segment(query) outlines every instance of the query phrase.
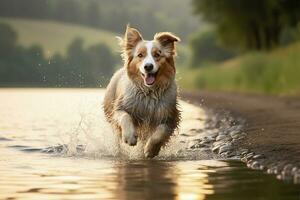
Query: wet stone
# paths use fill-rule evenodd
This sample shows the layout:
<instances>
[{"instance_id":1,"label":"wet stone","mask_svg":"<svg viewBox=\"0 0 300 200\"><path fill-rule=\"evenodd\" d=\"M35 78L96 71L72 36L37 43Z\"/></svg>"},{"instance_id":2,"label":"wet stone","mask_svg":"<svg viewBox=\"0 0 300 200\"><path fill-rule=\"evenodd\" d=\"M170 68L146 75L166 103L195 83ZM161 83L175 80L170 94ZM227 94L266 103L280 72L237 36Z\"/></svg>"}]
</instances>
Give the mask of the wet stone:
<instances>
[{"instance_id":1,"label":"wet stone","mask_svg":"<svg viewBox=\"0 0 300 200\"><path fill-rule=\"evenodd\" d=\"M218 136L218 132L212 132L211 134L210 132L210 137L215 138Z\"/></svg>"},{"instance_id":2,"label":"wet stone","mask_svg":"<svg viewBox=\"0 0 300 200\"><path fill-rule=\"evenodd\" d=\"M231 156L232 154L232 152L227 152L229 151L225 152L224 152L220 154L221 156L227 158Z\"/></svg>"},{"instance_id":3,"label":"wet stone","mask_svg":"<svg viewBox=\"0 0 300 200\"><path fill-rule=\"evenodd\" d=\"M235 135L231 135L231 138L234 139L238 139L239 137L239 135L237 134Z\"/></svg>"},{"instance_id":4,"label":"wet stone","mask_svg":"<svg viewBox=\"0 0 300 200\"><path fill-rule=\"evenodd\" d=\"M280 174L279 173L276 177L277 179L282 180L282 175Z\"/></svg>"},{"instance_id":5,"label":"wet stone","mask_svg":"<svg viewBox=\"0 0 300 200\"><path fill-rule=\"evenodd\" d=\"M259 168L261 170L265 170L266 168L267 167L261 164Z\"/></svg>"},{"instance_id":6,"label":"wet stone","mask_svg":"<svg viewBox=\"0 0 300 200\"><path fill-rule=\"evenodd\" d=\"M247 162L247 158L245 156L241 158L241 161L245 163Z\"/></svg>"},{"instance_id":7,"label":"wet stone","mask_svg":"<svg viewBox=\"0 0 300 200\"><path fill-rule=\"evenodd\" d=\"M277 167L275 167L274 170L274 174L278 174L281 170Z\"/></svg>"},{"instance_id":8,"label":"wet stone","mask_svg":"<svg viewBox=\"0 0 300 200\"><path fill-rule=\"evenodd\" d=\"M231 132L230 131L230 135L232 138L236 138L239 137L240 133L240 131L235 130Z\"/></svg>"},{"instance_id":9,"label":"wet stone","mask_svg":"<svg viewBox=\"0 0 300 200\"><path fill-rule=\"evenodd\" d=\"M246 159L249 160L254 156L254 153L249 153L246 155Z\"/></svg>"},{"instance_id":10,"label":"wet stone","mask_svg":"<svg viewBox=\"0 0 300 200\"><path fill-rule=\"evenodd\" d=\"M219 155L220 154L224 152L232 151L232 149L233 149L231 144L229 143L230 144L226 144L220 147L219 151Z\"/></svg>"},{"instance_id":11,"label":"wet stone","mask_svg":"<svg viewBox=\"0 0 300 200\"><path fill-rule=\"evenodd\" d=\"M291 171L292 175L294 175L298 172L298 168L297 167L293 167Z\"/></svg>"},{"instance_id":12,"label":"wet stone","mask_svg":"<svg viewBox=\"0 0 300 200\"><path fill-rule=\"evenodd\" d=\"M204 137L202 141L202 142L206 142L207 143L215 141L215 139L211 137Z\"/></svg>"},{"instance_id":13,"label":"wet stone","mask_svg":"<svg viewBox=\"0 0 300 200\"><path fill-rule=\"evenodd\" d=\"M256 169L256 170L260 169L260 163L257 161L255 161L251 163L250 166L252 169Z\"/></svg>"},{"instance_id":14,"label":"wet stone","mask_svg":"<svg viewBox=\"0 0 300 200\"><path fill-rule=\"evenodd\" d=\"M298 172L298 173L294 175L293 180L295 184L299 184L300 182L300 172Z\"/></svg>"},{"instance_id":15,"label":"wet stone","mask_svg":"<svg viewBox=\"0 0 300 200\"><path fill-rule=\"evenodd\" d=\"M213 146L224 145L226 143L223 141L217 141L213 143Z\"/></svg>"},{"instance_id":16,"label":"wet stone","mask_svg":"<svg viewBox=\"0 0 300 200\"><path fill-rule=\"evenodd\" d=\"M291 171L293 169L293 165L292 164L288 164L284 166L283 170L286 171Z\"/></svg>"},{"instance_id":17,"label":"wet stone","mask_svg":"<svg viewBox=\"0 0 300 200\"><path fill-rule=\"evenodd\" d=\"M257 155L255 155L251 158L256 159L262 159L266 157L260 154Z\"/></svg>"},{"instance_id":18,"label":"wet stone","mask_svg":"<svg viewBox=\"0 0 300 200\"><path fill-rule=\"evenodd\" d=\"M204 147L203 145L199 144L194 144L189 147L190 149L194 149Z\"/></svg>"},{"instance_id":19,"label":"wet stone","mask_svg":"<svg viewBox=\"0 0 300 200\"><path fill-rule=\"evenodd\" d=\"M226 137L226 135L219 135L216 137L216 141L219 141Z\"/></svg>"},{"instance_id":20,"label":"wet stone","mask_svg":"<svg viewBox=\"0 0 300 200\"><path fill-rule=\"evenodd\" d=\"M241 151L241 155L245 155L250 152L249 151L248 149L242 149Z\"/></svg>"},{"instance_id":21,"label":"wet stone","mask_svg":"<svg viewBox=\"0 0 300 200\"><path fill-rule=\"evenodd\" d=\"M214 153L218 153L219 149L221 145L216 145L218 146L214 146L212 149L212 150Z\"/></svg>"},{"instance_id":22,"label":"wet stone","mask_svg":"<svg viewBox=\"0 0 300 200\"><path fill-rule=\"evenodd\" d=\"M287 164L287 166L286 164L281 172L281 176L282 175L284 179L290 179L292 177L292 173L293 165L291 164Z\"/></svg>"},{"instance_id":23,"label":"wet stone","mask_svg":"<svg viewBox=\"0 0 300 200\"><path fill-rule=\"evenodd\" d=\"M193 139L192 141L196 143L199 143L203 140L199 139Z\"/></svg>"}]
</instances>

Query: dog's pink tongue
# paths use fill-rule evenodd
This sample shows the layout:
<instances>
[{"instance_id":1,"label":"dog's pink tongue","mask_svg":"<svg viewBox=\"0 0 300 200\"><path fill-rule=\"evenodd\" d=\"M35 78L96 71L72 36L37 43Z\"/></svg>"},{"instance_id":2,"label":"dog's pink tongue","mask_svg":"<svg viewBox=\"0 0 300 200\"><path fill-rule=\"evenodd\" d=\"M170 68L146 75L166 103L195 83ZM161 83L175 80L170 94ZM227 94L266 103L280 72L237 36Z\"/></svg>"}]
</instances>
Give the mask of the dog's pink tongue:
<instances>
[{"instance_id":1,"label":"dog's pink tongue","mask_svg":"<svg viewBox=\"0 0 300 200\"><path fill-rule=\"evenodd\" d=\"M152 85L155 81L155 76L151 74L147 74L145 78L145 81L147 85Z\"/></svg>"}]
</instances>

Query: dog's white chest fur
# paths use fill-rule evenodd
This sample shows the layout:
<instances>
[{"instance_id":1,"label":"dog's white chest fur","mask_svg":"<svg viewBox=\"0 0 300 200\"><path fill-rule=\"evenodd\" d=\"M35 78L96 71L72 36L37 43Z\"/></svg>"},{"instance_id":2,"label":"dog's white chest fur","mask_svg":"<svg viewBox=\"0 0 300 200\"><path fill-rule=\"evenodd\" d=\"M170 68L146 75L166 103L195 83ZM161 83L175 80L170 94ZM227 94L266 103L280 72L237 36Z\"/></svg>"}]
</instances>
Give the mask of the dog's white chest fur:
<instances>
[{"instance_id":1,"label":"dog's white chest fur","mask_svg":"<svg viewBox=\"0 0 300 200\"><path fill-rule=\"evenodd\" d=\"M175 107L177 102L176 97L176 86L174 82L167 90L163 92L157 91L147 91L149 92L142 91L138 88L130 84L126 89L124 95L122 99L121 107L133 116L134 119L136 119L136 123L140 125L147 125L151 124L154 125L158 125L165 122L169 117L170 113L169 109Z\"/></svg>"}]
</instances>

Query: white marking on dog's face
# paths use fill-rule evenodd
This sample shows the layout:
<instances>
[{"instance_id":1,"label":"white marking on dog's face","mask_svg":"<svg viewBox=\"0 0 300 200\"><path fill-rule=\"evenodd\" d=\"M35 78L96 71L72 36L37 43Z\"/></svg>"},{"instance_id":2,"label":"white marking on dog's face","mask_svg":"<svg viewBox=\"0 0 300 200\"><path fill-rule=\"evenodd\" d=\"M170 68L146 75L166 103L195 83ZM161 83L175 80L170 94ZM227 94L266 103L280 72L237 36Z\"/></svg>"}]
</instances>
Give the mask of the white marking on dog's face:
<instances>
[{"instance_id":1,"label":"white marking on dog's face","mask_svg":"<svg viewBox=\"0 0 300 200\"><path fill-rule=\"evenodd\" d=\"M146 56L143 61L139 67L140 72L144 74L148 73L145 70L145 66L148 64L152 64L153 66L153 70L149 73L156 73L158 70L158 66L155 61L152 55L152 49L154 45L153 46L153 41L146 41L145 44L145 46L147 50Z\"/></svg>"}]
</instances>

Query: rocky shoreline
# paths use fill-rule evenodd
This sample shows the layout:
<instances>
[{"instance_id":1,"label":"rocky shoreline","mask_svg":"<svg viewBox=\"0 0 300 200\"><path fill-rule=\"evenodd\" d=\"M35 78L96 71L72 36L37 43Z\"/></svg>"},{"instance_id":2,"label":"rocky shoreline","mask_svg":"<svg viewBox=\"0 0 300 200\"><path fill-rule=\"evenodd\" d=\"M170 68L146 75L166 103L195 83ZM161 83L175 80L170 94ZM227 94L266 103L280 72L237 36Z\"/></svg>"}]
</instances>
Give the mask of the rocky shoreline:
<instances>
[{"instance_id":1,"label":"rocky shoreline","mask_svg":"<svg viewBox=\"0 0 300 200\"><path fill-rule=\"evenodd\" d=\"M196 144L192 144L189 148L208 148L216 154L222 159L237 159L242 161L250 168L257 170L263 170L269 174L273 174L279 179L297 184L300 184L300 161L294 158L286 155L287 154L291 154L296 152L290 152L289 145L283 142L279 145L281 138L276 138L273 131L267 132L263 130L263 121L258 121L261 125L261 127L251 121L252 120L248 115L244 114L245 110L240 107L250 107L254 105L246 104L250 102L243 102L243 96L236 99L237 95L234 95L232 99L230 94L217 95L213 93L194 92L190 93L186 92L182 94L182 95L185 100L190 102L205 109L208 116L205 125L206 134L200 138ZM264 107L263 103L258 108L250 109L251 112L258 112L257 109L261 110L261 107ZM262 143L266 141L265 148L257 146L256 142ZM261 120L267 117L259 113L261 117L257 117L256 120ZM272 143L264 137L275 137L271 141ZM263 134L255 134L258 130L262 130ZM299 140L297 141L289 141L293 144L300 142ZM287 146L287 148L277 148L275 145L283 147ZM249 99L249 96L245 96L245 99ZM255 96L251 98L260 98ZM265 99L259 100L257 101L264 101ZM254 106L258 105L256 101ZM235 103L235 101L239 101L239 103ZM296 125L296 133L298 127ZM270 103L269 101L265 103Z\"/></svg>"}]
</instances>

